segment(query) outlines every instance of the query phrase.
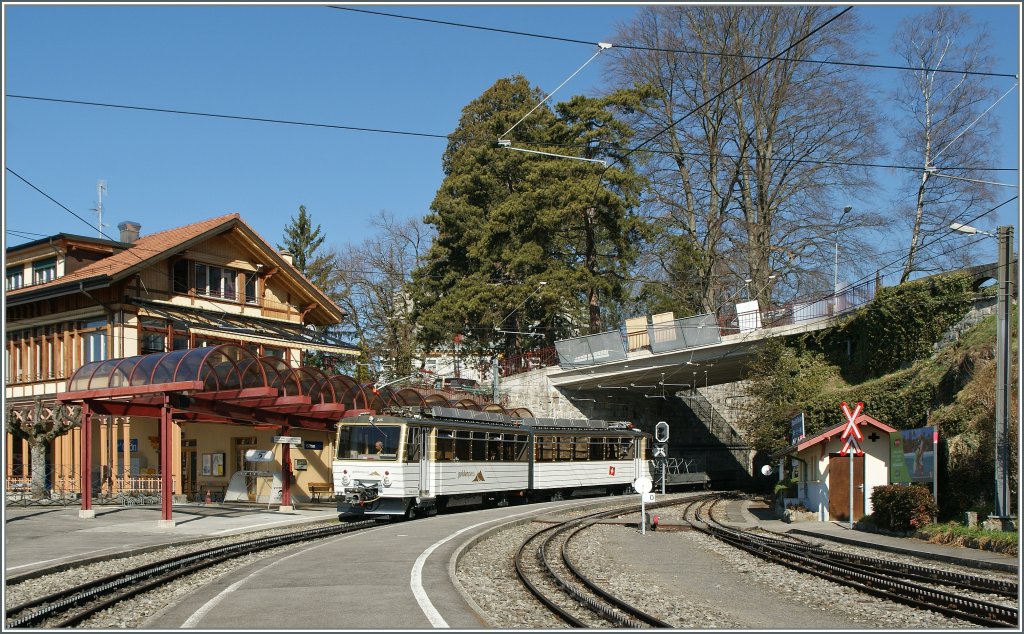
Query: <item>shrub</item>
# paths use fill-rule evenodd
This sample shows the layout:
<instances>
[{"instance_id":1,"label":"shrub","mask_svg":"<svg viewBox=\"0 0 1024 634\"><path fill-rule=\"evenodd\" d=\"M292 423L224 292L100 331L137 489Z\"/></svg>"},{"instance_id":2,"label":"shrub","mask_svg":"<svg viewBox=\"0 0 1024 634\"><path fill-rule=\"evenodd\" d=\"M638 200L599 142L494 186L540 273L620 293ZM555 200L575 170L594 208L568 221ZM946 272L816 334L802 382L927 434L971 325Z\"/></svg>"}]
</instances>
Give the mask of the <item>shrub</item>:
<instances>
[{"instance_id":1,"label":"shrub","mask_svg":"<svg viewBox=\"0 0 1024 634\"><path fill-rule=\"evenodd\" d=\"M878 527L896 531L907 531L919 529L931 523L938 512L938 508L930 493L925 487L914 485L904 485L896 484L876 487L872 490L871 499L875 523Z\"/></svg>"}]
</instances>

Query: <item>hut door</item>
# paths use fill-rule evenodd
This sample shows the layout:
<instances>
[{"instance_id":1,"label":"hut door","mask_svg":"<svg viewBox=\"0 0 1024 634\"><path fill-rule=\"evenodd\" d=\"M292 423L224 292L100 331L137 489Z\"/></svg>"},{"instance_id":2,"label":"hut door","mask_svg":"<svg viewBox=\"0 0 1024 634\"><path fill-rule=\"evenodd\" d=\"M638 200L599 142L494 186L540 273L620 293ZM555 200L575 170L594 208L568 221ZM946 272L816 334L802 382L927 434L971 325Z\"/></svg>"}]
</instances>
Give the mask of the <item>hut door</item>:
<instances>
[{"instance_id":1,"label":"hut door","mask_svg":"<svg viewBox=\"0 0 1024 634\"><path fill-rule=\"evenodd\" d=\"M829 460L829 512L831 520L844 521L850 521L850 455L844 456L837 453L831 453ZM853 507L854 521L863 517L865 504L864 499L864 455L853 457Z\"/></svg>"}]
</instances>

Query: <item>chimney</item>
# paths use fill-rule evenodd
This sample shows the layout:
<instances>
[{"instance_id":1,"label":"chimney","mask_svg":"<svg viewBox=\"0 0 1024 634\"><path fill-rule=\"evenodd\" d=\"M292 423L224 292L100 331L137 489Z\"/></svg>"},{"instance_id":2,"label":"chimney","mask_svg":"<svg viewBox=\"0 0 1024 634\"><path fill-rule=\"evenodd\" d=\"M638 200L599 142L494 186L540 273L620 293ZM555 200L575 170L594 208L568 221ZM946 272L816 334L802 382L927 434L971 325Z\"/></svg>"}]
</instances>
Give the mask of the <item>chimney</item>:
<instances>
[{"instance_id":1,"label":"chimney","mask_svg":"<svg viewBox=\"0 0 1024 634\"><path fill-rule=\"evenodd\" d=\"M138 241L140 233L141 226L139 223L132 221L124 221L118 224L118 228L120 232L120 241L126 243L134 243Z\"/></svg>"},{"instance_id":2,"label":"chimney","mask_svg":"<svg viewBox=\"0 0 1024 634\"><path fill-rule=\"evenodd\" d=\"M284 260L290 265L294 266L293 257L290 252L286 250L279 251L279 253Z\"/></svg>"}]
</instances>

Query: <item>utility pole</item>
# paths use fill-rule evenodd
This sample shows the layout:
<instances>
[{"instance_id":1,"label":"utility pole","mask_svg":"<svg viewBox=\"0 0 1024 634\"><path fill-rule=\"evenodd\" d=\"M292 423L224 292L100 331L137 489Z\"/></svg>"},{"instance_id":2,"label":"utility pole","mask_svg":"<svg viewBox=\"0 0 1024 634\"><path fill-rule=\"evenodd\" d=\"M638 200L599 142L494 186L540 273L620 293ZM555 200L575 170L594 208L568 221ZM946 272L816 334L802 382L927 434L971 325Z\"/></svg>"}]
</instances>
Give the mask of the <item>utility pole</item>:
<instances>
[{"instance_id":1,"label":"utility pole","mask_svg":"<svg viewBox=\"0 0 1024 634\"><path fill-rule=\"evenodd\" d=\"M997 230L998 249L996 359L995 442L995 517L1002 521L1005 526L1010 517L1009 470L1009 404L1010 366L1010 338L1009 333L1011 302L1010 264L1013 258L1012 243L1012 226L999 226Z\"/></svg>"},{"instance_id":2,"label":"utility pole","mask_svg":"<svg viewBox=\"0 0 1024 634\"><path fill-rule=\"evenodd\" d=\"M104 224L102 220L103 214L103 207L102 200L103 194L107 189L105 180L99 180L97 184L97 191L98 199L97 206L94 210L98 216L98 225L99 237L103 239L104 235L103 232Z\"/></svg>"},{"instance_id":3,"label":"utility pole","mask_svg":"<svg viewBox=\"0 0 1024 634\"><path fill-rule=\"evenodd\" d=\"M1010 521L1009 466L1009 443L1010 345L1010 312L1012 307L1011 294L1010 265L1013 259L1012 226L999 226L995 234L959 223L951 223L950 229L970 235L980 233L998 239L997 270L996 348L995 423L994 435L995 453L995 493L993 518L1001 523L1003 529L1008 529Z\"/></svg>"}]
</instances>

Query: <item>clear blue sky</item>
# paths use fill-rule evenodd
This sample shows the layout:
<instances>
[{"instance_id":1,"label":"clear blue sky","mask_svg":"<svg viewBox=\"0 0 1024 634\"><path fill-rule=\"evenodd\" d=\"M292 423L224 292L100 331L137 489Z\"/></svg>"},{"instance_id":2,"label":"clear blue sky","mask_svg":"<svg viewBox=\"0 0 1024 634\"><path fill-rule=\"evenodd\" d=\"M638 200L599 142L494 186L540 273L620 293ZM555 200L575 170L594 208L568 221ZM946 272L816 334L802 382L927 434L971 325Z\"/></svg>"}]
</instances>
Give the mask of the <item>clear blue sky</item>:
<instances>
[{"instance_id":1,"label":"clear blue sky","mask_svg":"<svg viewBox=\"0 0 1024 634\"><path fill-rule=\"evenodd\" d=\"M553 90L595 52L591 46L334 10L322 5L258 6L90 6L4 3L4 93L440 135L454 131L463 107L500 78L520 72L541 89ZM236 211L273 245L280 240L284 226L303 203L331 242L339 246L370 236L369 219L384 209L399 217L423 218L442 179L444 139L241 121L31 101L5 99L4 164L95 226L96 181L108 182L103 208L107 234L116 239L118 221L135 220L149 233ZM400 6L350 5L398 14L591 41L612 41L616 21L630 19L638 5ZM5 171L4 238L8 246L62 231L94 236L97 232ZM1000 7L964 5L976 21L988 23L997 44L998 72L1020 73L1019 6L1005 3ZM903 16L925 10L927 6L854 5L858 16L877 30L863 47L875 52L874 63L900 64L887 48L891 32ZM1020 92L1018 88L988 115L1000 118L1005 142L999 167L1020 167ZM601 82L600 56L555 95L596 94ZM1019 223L1017 201L986 225ZM893 81L896 71L866 70L883 83ZM1018 182L1019 172L1003 173L998 180ZM1000 95L1015 82L998 79ZM1018 192L1004 187L1006 199Z\"/></svg>"}]
</instances>

